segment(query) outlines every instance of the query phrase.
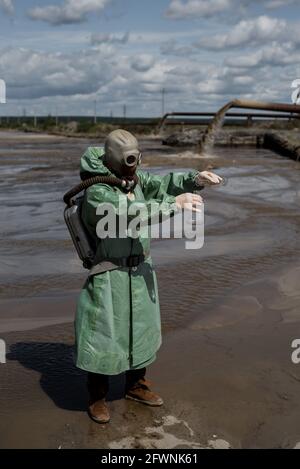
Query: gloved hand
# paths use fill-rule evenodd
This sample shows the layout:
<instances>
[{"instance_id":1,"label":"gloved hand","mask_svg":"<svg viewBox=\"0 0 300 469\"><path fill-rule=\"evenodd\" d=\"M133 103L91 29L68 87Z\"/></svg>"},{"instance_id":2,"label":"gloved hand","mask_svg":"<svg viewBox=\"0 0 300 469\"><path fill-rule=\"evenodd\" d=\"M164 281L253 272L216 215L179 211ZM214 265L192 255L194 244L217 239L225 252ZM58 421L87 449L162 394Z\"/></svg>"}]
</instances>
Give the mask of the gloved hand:
<instances>
[{"instance_id":1,"label":"gloved hand","mask_svg":"<svg viewBox=\"0 0 300 469\"><path fill-rule=\"evenodd\" d=\"M191 210L197 212L201 212L201 206L203 205L203 201L202 197L197 194L189 193L185 193L176 197L176 204L179 209L186 209Z\"/></svg>"}]
</instances>

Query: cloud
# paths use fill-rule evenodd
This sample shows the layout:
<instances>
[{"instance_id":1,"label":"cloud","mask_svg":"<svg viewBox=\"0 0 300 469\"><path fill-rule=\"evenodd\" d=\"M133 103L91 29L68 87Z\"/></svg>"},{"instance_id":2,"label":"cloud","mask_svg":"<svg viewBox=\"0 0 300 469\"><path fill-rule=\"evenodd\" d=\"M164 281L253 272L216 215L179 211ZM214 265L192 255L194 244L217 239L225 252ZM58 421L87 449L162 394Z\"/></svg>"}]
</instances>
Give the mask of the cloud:
<instances>
[{"instance_id":1,"label":"cloud","mask_svg":"<svg viewBox=\"0 0 300 469\"><path fill-rule=\"evenodd\" d=\"M3 9L5 13L12 15L14 12L14 8L13 1L11 0L0 0L0 8L2 8Z\"/></svg>"},{"instance_id":2,"label":"cloud","mask_svg":"<svg viewBox=\"0 0 300 469\"><path fill-rule=\"evenodd\" d=\"M286 6L295 4L299 2L299 0L267 0L265 5L267 9L274 9L282 7L286 7Z\"/></svg>"},{"instance_id":3,"label":"cloud","mask_svg":"<svg viewBox=\"0 0 300 469\"><path fill-rule=\"evenodd\" d=\"M228 18L230 15L236 17L236 14L243 17L249 14L254 3L261 8L269 10L299 3L299 0L218 0L170 0L170 4L165 13L165 16L170 19L179 20L201 18L210 18L222 14L226 14Z\"/></svg>"},{"instance_id":4,"label":"cloud","mask_svg":"<svg viewBox=\"0 0 300 469\"><path fill-rule=\"evenodd\" d=\"M249 99L272 99L282 100L289 99L290 87L297 62L290 63L297 57L291 54L289 62L282 67L277 67L274 73L272 66L266 63L267 56L270 64L277 54L284 60L284 51L274 50L265 55L265 62L259 57L254 57L253 65L258 64L258 68L242 67L248 63L211 63L210 59L192 60L185 56L156 58L151 54L138 54L134 51L125 53L110 43L102 43L99 47L83 49L68 53L51 53L22 48L8 48L0 50L0 76L4 77L8 86L9 109L19 113L18 103L14 104L14 99L25 104L29 113L34 110L41 113L50 112L57 104L60 112L71 114L87 114L93 112L93 102L96 98L99 103L99 111L103 116L112 109L121 115L122 107L126 102L130 115L158 115L161 108L161 90L164 86L167 90L166 99L167 109L171 111L180 109L193 110L213 110L235 97L243 97ZM291 67L291 81L287 77L287 67Z\"/></svg>"},{"instance_id":5,"label":"cloud","mask_svg":"<svg viewBox=\"0 0 300 469\"><path fill-rule=\"evenodd\" d=\"M285 50L275 49L265 50L263 54L253 55L243 62L242 55L232 62L213 64L203 61L191 61L185 57L177 57L173 60L157 60L150 54L128 55L118 54L118 49L109 44L102 44L99 48L88 50L84 49L75 54L44 53L22 48L16 49L8 48L0 52L0 75L5 76L8 86L9 99L49 99L59 97L67 100L70 105L84 99L92 102L96 95L103 103L136 103L144 100L150 107L150 101L157 98L162 87L166 87L168 94L173 93L173 99L182 97L181 107L190 100L192 108L200 99L211 100L214 107L221 100L251 93L255 96L257 79L260 83L265 83L265 72L257 68L252 73L251 68L273 64L276 59L284 65L293 64L296 57L291 54L286 59ZM277 73L272 80L276 81Z\"/></svg>"},{"instance_id":6,"label":"cloud","mask_svg":"<svg viewBox=\"0 0 300 469\"><path fill-rule=\"evenodd\" d=\"M245 54L245 53L225 59L225 65L231 67L248 69L267 66L268 65L272 67L282 67L300 62L300 52L293 43L289 42L282 44L275 42L270 45L263 47L256 51Z\"/></svg>"},{"instance_id":7,"label":"cloud","mask_svg":"<svg viewBox=\"0 0 300 469\"><path fill-rule=\"evenodd\" d=\"M45 53L22 48L7 48L1 50L0 57L0 76L5 77L11 98L22 99L33 99L48 96L70 96L79 93L85 94L94 92L104 83L111 78L109 70L102 66L111 54L111 49L103 49L95 51L82 51L78 54Z\"/></svg>"},{"instance_id":8,"label":"cloud","mask_svg":"<svg viewBox=\"0 0 300 469\"><path fill-rule=\"evenodd\" d=\"M182 109L193 111L217 109L222 104L237 97L251 99L263 99L285 101L290 99L290 84L297 75L300 51L296 41L300 44L299 23L287 21L284 25L274 18L262 17L241 21L225 34L220 34L216 24L212 31L210 25L202 34L205 39L205 31L211 31L208 46L215 41L219 54L212 53L201 46L194 47L192 42L198 37L198 29L187 28L183 31L163 32L158 34L154 31L137 31L128 33L97 34L92 36L88 29L80 31L81 39L74 47L67 46L68 32L57 31L55 44L48 38L56 32L52 29L47 31L39 48L45 47L47 51L35 50L37 42L21 42L28 47L18 48L19 39L15 46L0 49L0 75L8 84L9 112L19 112L21 103L29 110L36 109L42 113L50 111L57 104L59 111L74 115L93 113L93 100L98 99L100 113L105 116L112 109L115 114L122 111L122 107L126 102L130 115L158 115L161 109L161 89L166 88L166 109L170 111ZM60 49L63 43L64 52L51 52ZM95 48L85 42L90 38ZM224 33L224 22L220 31ZM63 34L67 34L65 42ZM128 43L126 47L119 46Z\"/></svg>"},{"instance_id":9,"label":"cloud","mask_svg":"<svg viewBox=\"0 0 300 469\"><path fill-rule=\"evenodd\" d=\"M189 0L185 2L182 0L171 0L170 4L165 14L168 18L173 19L184 19L198 17L210 17L228 10L232 7L232 0Z\"/></svg>"},{"instance_id":10,"label":"cloud","mask_svg":"<svg viewBox=\"0 0 300 469\"><path fill-rule=\"evenodd\" d=\"M160 51L162 55L168 55L181 56L185 56L189 55L194 52L193 51L193 47L188 45L180 45L174 40L170 40L163 42L160 47Z\"/></svg>"},{"instance_id":11,"label":"cloud","mask_svg":"<svg viewBox=\"0 0 300 469\"><path fill-rule=\"evenodd\" d=\"M102 44L98 47L93 49L83 49L75 53L68 54L44 52L21 48L8 48L0 50L0 76L4 77L7 83L9 100L16 99L23 100L55 99L59 97L69 99L69 104L80 97L92 100L97 96L104 102L112 103L117 101L128 102L136 99L137 95L141 96L145 93L149 94L148 85L160 87L165 75L166 67L160 64L155 65L155 60L150 54L130 55L118 54L118 49L110 44Z\"/></svg>"},{"instance_id":12,"label":"cloud","mask_svg":"<svg viewBox=\"0 0 300 469\"><path fill-rule=\"evenodd\" d=\"M65 0L60 6L56 5L38 6L29 10L28 15L31 19L43 21L55 25L69 24L85 22L89 13L100 11L102 11L111 0Z\"/></svg>"},{"instance_id":13,"label":"cloud","mask_svg":"<svg viewBox=\"0 0 300 469\"><path fill-rule=\"evenodd\" d=\"M155 60L153 56L148 54L141 54L137 56L132 59L131 63L131 67L136 71L141 72L145 72L149 70L154 66Z\"/></svg>"},{"instance_id":14,"label":"cloud","mask_svg":"<svg viewBox=\"0 0 300 469\"><path fill-rule=\"evenodd\" d=\"M128 41L130 35L128 31L127 33L121 34L115 34L111 33L105 34L106 33L100 34L92 34L91 37L91 44L93 45L97 45L105 43L114 44L126 44Z\"/></svg>"},{"instance_id":15,"label":"cloud","mask_svg":"<svg viewBox=\"0 0 300 469\"><path fill-rule=\"evenodd\" d=\"M286 32L287 26L286 21L266 16L260 16L250 20L242 20L227 33L213 36L214 37L205 37L199 41L195 45L199 47L203 47L210 50L222 50L232 48L237 48L243 46L252 46L256 44L260 44L266 41L271 41L279 38Z\"/></svg>"}]
</instances>

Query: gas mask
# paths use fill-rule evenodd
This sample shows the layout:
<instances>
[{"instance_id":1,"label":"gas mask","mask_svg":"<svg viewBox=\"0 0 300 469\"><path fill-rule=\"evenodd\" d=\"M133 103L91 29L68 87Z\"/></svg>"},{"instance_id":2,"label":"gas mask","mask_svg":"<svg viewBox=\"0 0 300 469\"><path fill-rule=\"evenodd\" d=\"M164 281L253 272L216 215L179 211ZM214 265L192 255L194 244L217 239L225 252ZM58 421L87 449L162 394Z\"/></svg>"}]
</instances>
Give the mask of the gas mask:
<instances>
[{"instance_id":1,"label":"gas mask","mask_svg":"<svg viewBox=\"0 0 300 469\"><path fill-rule=\"evenodd\" d=\"M133 179L137 168L141 161L141 153L139 149L137 139L130 133L125 130L120 129L114 131L109 134L105 142L105 151L104 162L109 169L119 178L129 181Z\"/></svg>"}]
</instances>

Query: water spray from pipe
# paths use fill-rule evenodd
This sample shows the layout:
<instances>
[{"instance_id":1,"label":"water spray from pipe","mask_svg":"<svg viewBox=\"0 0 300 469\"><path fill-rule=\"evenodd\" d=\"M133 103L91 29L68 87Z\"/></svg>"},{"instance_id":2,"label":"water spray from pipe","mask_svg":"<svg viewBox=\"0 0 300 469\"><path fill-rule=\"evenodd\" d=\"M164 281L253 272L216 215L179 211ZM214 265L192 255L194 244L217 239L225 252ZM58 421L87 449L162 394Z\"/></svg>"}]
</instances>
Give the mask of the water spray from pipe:
<instances>
[{"instance_id":1,"label":"water spray from pipe","mask_svg":"<svg viewBox=\"0 0 300 469\"><path fill-rule=\"evenodd\" d=\"M245 100L233 100L222 107L216 114L214 118L207 128L198 146L200 154L210 154L214 145L217 136L222 128L227 111L232 108L254 109L259 110L267 110L281 112L300 113L300 105L293 104L277 103L272 103L255 101Z\"/></svg>"}]
</instances>

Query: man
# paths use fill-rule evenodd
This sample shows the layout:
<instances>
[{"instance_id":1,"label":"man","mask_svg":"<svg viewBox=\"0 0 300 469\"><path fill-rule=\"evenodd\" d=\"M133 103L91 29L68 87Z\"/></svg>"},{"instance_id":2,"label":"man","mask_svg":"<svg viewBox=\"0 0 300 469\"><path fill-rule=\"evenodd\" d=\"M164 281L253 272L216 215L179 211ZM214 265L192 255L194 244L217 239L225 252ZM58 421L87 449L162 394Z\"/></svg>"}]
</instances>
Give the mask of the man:
<instances>
[{"instance_id":1,"label":"man","mask_svg":"<svg viewBox=\"0 0 300 469\"><path fill-rule=\"evenodd\" d=\"M107 423L110 419L108 407L105 400L108 390L109 376L126 372L126 398L151 406L161 406L163 402L162 398L151 390L149 381L145 379L146 367L155 360L157 352L161 344L161 326L156 277L152 267L152 261L150 255L150 241L148 237L107 237L100 240L97 235L97 225L101 217L97 212L98 204L109 203L119 210L121 198L125 199L126 213L134 201L143 202L146 208L155 203L163 204L163 216L171 217L187 203L195 204L194 208L203 201L200 196L190 192L201 189L201 180L205 179L212 183L218 184L222 179L212 173L204 172L171 173L163 177L136 170L141 160L141 155L136 137L124 130L115 130L107 137L104 150L97 147L89 148L81 159L81 175L83 179L98 175L119 177L124 183L124 187L102 184L95 184L86 190L81 215L83 223L96 244L96 253L94 265L80 295L76 318L76 326L77 367L88 371L89 416L98 423Z\"/></svg>"}]
</instances>

